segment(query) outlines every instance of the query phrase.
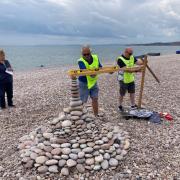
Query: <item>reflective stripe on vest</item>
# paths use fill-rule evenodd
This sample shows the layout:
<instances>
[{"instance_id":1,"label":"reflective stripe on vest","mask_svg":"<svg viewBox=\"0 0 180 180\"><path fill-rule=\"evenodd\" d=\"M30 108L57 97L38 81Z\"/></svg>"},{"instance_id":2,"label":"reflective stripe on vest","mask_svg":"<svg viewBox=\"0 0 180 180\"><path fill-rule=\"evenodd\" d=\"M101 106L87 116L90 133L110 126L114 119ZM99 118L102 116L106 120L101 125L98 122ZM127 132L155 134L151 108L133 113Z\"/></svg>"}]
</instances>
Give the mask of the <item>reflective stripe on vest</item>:
<instances>
[{"instance_id":1,"label":"reflective stripe on vest","mask_svg":"<svg viewBox=\"0 0 180 180\"><path fill-rule=\"evenodd\" d=\"M99 68L99 63L98 56L96 55L92 55L93 61L91 65L89 65L87 61L82 57L77 61L82 61L84 64L87 70L88 68L89 70L92 69ZM87 80L88 89L91 89L96 83L98 78L97 75L95 77L87 76L89 75L86 76Z\"/></svg>"},{"instance_id":2,"label":"reflective stripe on vest","mask_svg":"<svg viewBox=\"0 0 180 180\"><path fill-rule=\"evenodd\" d=\"M125 83L129 83L134 82L135 78L134 77L134 73L124 72L123 75L123 82ZM124 62L124 63L126 66L127 67L133 67L134 65L134 57L132 56L131 55L129 60L127 60L123 57L121 56L117 58L120 59Z\"/></svg>"}]
</instances>

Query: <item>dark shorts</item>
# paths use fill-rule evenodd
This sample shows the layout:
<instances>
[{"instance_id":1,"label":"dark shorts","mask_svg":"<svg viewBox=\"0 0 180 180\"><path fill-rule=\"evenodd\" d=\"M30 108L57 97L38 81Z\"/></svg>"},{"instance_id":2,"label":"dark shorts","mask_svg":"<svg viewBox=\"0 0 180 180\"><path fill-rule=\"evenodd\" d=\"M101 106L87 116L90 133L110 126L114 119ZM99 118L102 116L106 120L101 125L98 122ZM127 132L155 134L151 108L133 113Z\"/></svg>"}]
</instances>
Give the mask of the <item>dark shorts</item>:
<instances>
[{"instance_id":1,"label":"dark shorts","mask_svg":"<svg viewBox=\"0 0 180 180\"><path fill-rule=\"evenodd\" d=\"M120 95L123 96L127 93L125 92L128 91L128 93L135 93L135 83L133 82L126 84L122 81L119 81L120 87Z\"/></svg>"},{"instance_id":2,"label":"dark shorts","mask_svg":"<svg viewBox=\"0 0 180 180\"><path fill-rule=\"evenodd\" d=\"M88 84L81 81L79 81L79 85L80 97L83 103L86 103L88 99L89 95L91 98L98 98L98 94L99 90L98 85L96 84L90 89L88 89L87 85Z\"/></svg>"}]
</instances>

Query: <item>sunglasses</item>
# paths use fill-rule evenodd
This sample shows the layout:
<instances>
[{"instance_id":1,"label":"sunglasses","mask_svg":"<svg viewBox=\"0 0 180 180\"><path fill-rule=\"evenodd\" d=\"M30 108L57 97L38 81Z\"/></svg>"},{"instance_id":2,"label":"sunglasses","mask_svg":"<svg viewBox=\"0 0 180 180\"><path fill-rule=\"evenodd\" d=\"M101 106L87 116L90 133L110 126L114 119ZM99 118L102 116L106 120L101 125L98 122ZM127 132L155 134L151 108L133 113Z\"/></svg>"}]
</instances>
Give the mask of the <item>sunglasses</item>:
<instances>
[{"instance_id":1,"label":"sunglasses","mask_svg":"<svg viewBox=\"0 0 180 180\"><path fill-rule=\"evenodd\" d=\"M90 56L90 53L86 53L88 54L83 54L83 56Z\"/></svg>"},{"instance_id":2,"label":"sunglasses","mask_svg":"<svg viewBox=\"0 0 180 180\"><path fill-rule=\"evenodd\" d=\"M133 53L131 53L127 52L127 53L130 57Z\"/></svg>"}]
</instances>

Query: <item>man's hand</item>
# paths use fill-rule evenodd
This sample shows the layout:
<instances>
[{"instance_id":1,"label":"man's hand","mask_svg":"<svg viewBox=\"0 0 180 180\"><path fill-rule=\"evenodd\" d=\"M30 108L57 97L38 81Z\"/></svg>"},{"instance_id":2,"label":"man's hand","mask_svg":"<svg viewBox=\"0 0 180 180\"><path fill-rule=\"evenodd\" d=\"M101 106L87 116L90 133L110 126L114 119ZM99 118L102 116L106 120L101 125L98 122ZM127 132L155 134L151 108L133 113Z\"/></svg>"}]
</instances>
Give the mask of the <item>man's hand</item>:
<instances>
[{"instance_id":1,"label":"man's hand","mask_svg":"<svg viewBox=\"0 0 180 180\"><path fill-rule=\"evenodd\" d=\"M89 75L93 78L95 78L97 76L95 75Z\"/></svg>"},{"instance_id":2,"label":"man's hand","mask_svg":"<svg viewBox=\"0 0 180 180\"><path fill-rule=\"evenodd\" d=\"M76 80L78 78L74 75L72 75L70 76L72 80Z\"/></svg>"}]
</instances>

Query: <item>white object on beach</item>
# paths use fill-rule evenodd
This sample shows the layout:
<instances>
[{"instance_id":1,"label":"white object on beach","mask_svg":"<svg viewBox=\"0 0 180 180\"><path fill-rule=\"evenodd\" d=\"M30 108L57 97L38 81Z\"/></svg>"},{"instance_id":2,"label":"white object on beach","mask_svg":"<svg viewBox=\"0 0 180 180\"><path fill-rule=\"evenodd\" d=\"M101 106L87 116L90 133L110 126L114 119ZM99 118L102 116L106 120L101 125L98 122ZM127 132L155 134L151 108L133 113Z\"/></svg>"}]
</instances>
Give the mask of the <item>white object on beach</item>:
<instances>
[{"instance_id":1,"label":"white object on beach","mask_svg":"<svg viewBox=\"0 0 180 180\"><path fill-rule=\"evenodd\" d=\"M11 75L13 75L13 71L10 71L6 70L5 72Z\"/></svg>"}]
</instances>

